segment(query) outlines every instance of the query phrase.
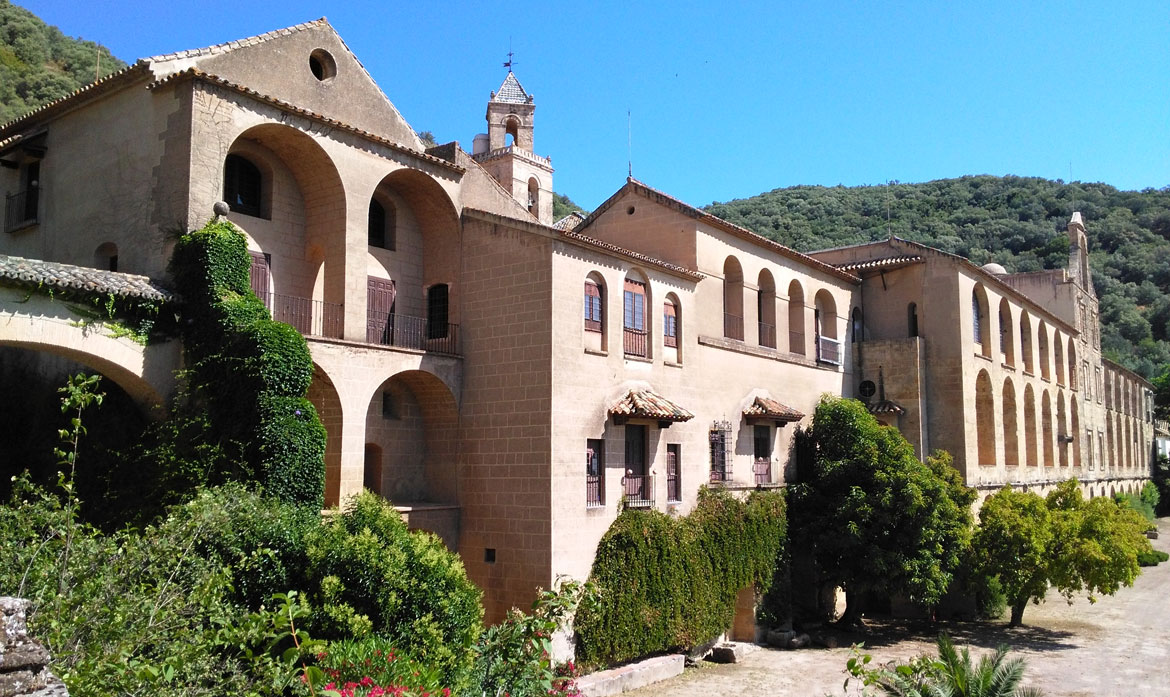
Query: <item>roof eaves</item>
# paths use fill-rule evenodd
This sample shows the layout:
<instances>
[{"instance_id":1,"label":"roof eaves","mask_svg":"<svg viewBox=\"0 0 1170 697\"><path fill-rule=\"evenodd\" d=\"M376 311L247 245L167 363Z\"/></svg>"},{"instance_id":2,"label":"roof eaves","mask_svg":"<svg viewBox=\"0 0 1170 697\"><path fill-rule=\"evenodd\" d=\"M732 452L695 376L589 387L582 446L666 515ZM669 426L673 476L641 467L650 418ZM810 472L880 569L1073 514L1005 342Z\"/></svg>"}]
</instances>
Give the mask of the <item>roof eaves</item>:
<instances>
[{"instance_id":1,"label":"roof eaves","mask_svg":"<svg viewBox=\"0 0 1170 697\"><path fill-rule=\"evenodd\" d=\"M287 27L244 38L200 48L186 50L153 56L142 60L148 62L164 62L217 54L243 47L262 43L275 38L292 34L306 29L329 24L324 16L316 20Z\"/></svg>"},{"instance_id":2,"label":"roof eaves","mask_svg":"<svg viewBox=\"0 0 1170 697\"><path fill-rule=\"evenodd\" d=\"M147 276L110 271L55 262L4 255L0 255L0 284L27 288L46 287L72 292L110 294L118 297L143 299L167 302L173 300L175 296L171 291Z\"/></svg>"},{"instance_id":3,"label":"roof eaves","mask_svg":"<svg viewBox=\"0 0 1170 697\"><path fill-rule=\"evenodd\" d=\"M187 79L201 81L228 89L295 114L317 121L427 162L460 174L464 173L467 169L449 161L408 147L384 137L295 105L228 80L193 67L182 71L168 75L147 85L147 89L154 89L175 82Z\"/></svg>"}]
</instances>

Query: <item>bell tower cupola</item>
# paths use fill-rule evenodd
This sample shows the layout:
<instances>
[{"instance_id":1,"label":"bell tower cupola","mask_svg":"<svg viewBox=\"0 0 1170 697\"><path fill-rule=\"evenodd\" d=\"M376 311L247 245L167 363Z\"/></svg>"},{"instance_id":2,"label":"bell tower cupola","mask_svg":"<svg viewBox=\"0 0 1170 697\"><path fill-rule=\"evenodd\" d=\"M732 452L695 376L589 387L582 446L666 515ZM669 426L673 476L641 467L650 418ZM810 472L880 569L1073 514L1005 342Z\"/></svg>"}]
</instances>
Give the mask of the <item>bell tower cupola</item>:
<instances>
[{"instance_id":1,"label":"bell tower cupola","mask_svg":"<svg viewBox=\"0 0 1170 697\"><path fill-rule=\"evenodd\" d=\"M510 69L499 89L491 93L487 106L486 117L489 133L475 137L473 158L491 174L512 197L540 222L546 225L552 225L552 181L553 169L549 158L534 154L534 98L523 87L512 71L510 61L504 65Z\"/></svg>"}]
</instances>

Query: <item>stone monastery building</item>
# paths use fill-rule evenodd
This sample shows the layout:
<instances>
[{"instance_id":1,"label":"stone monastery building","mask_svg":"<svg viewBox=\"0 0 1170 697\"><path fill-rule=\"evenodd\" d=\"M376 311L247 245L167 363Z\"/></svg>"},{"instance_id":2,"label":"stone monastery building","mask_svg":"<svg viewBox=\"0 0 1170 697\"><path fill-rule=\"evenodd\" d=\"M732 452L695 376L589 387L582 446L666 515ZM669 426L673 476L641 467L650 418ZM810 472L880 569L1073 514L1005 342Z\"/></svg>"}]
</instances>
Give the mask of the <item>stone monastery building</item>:
<instances>
[{"instance_id":1,"label":"stone monastery building","mask_svg":"<svg viewBox=\"0 0 1170 697\"><path fill-rule=\"evenodd\" d=\"M553 167L537 150L533 99L511 71L486 103L487 130L467 153L457 142L427 148L325 19L239 41L148 58L0 128L0 188L7 196L0 250L0 344L67 356L106 374L144 407L166 400L180 355L173 343L144 348L125 338L80 329L66 306L21 290L31 285L85 288L101 293L166 297L166 268L176 231L201 227L223 200L253 253L252 284L276 317L305 334L317 369L309 395L328 429L326 502L333 507L367 486L396 504L413 527L432 530L461 555L472 579L483 588L489 621L563 574L587 577L597 543L624 504L687 513L703 484L739 489L782 486L794 476L789 445L823 393L859 397L883 421L901 430L921 455L944 447L968 482L986 495L1006 483L1044 491L1054 482L1077 476L1091 496L1134 490L1148 477L1153 437L1150 384L1102 357L1085 229L1079 213L1069 223L1069 268L1014 275L899 238L805 255L699 210L631 178L593 213L552 220Z\"/></svg>"}]
</instances>

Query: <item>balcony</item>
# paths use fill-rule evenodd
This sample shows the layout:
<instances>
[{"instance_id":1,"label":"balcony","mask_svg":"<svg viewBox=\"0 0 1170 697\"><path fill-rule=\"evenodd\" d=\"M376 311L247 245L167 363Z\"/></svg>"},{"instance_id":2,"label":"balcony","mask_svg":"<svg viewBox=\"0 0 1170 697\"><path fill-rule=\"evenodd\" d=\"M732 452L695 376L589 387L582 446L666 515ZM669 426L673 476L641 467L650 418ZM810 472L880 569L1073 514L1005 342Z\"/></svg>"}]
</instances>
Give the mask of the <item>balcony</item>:
<instances>
[{"instance_id":1,"label":"balcony","mask_svg":"<svg viewBox=\"0 0 1170 697\"><path fill-rule=\"evenodd\" d=\"M842 343L838 340L819 335L818 334L816 343L817 349L817 361L820 362L840 366L842 363Z\"/></svg>"},{"instance_id":2,"label":"balcony","mask_svg":"<svg viewBox=\"0 0 1170 697\"><path fill-rule=\"evenodd\" d=\"M604 482L603 477L596 475L586 475L586 492L587 498L586 503L587 507L604 507Z\"/></svg>"},{"instance_id":3,"label":"balcony","mask_svg":"<svg viewBox=\"0 0 1170 697\"><path fill-rule=\"evenodd\" d=\"M37 224L38 220L39 188L33 188L6 196L4 231L10 233Z\"/></svg>"},{"instance_id":4,"label":"balcony","mask_svg":"<svg viewBox=\"0 0 1170 697\"><path fill-rule=\"evenodd\" d=\"M305 298L271 293L264 293L259 296L271 313L274 320L286 323L294 327L304 336L314 336L337 339L342 339L343 313L343 305Z\"/></svg>"},{"instance_id":5,"label":"balcony","mask_svg":"<svg viewBox=\"0 0 1170 697\"><path fill-rule=\"evenodd\" d=\"M630 507L654 507L654 475L634 475L628 472L622 479L622 487L626 505Z\"/></svg>"},{"instance_id":6,"label":"balcony","mask_svg":"<svg viewBox=\"0 0 1170 697\"><path fill-rule=\"evenodd\" d=\"M648 355L648 334L646 331L625 327L623 333L623 350L626 355L646 358Z\"/></svg>"},{"instance_id":7,"label":"balcony","mask_svg":"<svg viewBox=\"0 0 1170 697\"><path fill-rule=\"evenodd\" d=\"M744 338L744 318L740 316L728 313L724 313L724 337L742 341Z\"/></svg>"},{"instance_id":8,"label":"balcony","mask_svg":"<svg viewBox=\"0 0 1170 697\"><path fill-rule=\"evenodd\" d=\"M367 319L367 343L455 355L460 355L459 325L446 323L433 323L424 318L391 313L387 318L375 318L371 317Z\"/></svg>"},{"instance_id":9,"label":"balcony","mask_svg":"<svg viewBox=\"0 0 1170 697\"><path fill-rule=\"evenodd\" d=\"M767 323L759 322L758 327L759 345L770 348L776 348L776 326Z\"/></svg>"}]
</instances>

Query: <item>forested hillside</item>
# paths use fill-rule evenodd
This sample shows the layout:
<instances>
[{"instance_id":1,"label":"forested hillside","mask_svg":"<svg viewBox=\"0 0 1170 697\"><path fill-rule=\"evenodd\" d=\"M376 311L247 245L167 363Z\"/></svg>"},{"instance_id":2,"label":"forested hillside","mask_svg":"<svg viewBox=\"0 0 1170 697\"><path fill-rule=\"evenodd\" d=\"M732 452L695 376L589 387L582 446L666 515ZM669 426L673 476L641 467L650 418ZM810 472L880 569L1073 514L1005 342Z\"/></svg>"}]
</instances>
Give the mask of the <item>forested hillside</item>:
<instances>
[{"instance_id":1,"label":"forested hillside","mask_svg":"<svg viewBox=\"0 0 1170 697\"><path fill-rule=\"evenodd\" d=\"M807 251L880 239L892 234L971 258L977 265L996 260L1011 272L1065 267L1068 258L1067 223L1073 211L1082 211L1088 233L1096 290L1100 298L1103 349L1108 357L1150 378L1170 363L1170 187L1161 190L1121 191L1109 185L1017 177L970 176L915 184L892 183L888 186L839 187L801 186L775 190L750 198L709 205L707 211L799 250Z\"/></svg>"},{"instance_id":2,"label":"forested hillside","mask_svg":"<svg viewBox=\"0 0 1170 697\"><path fill-rule=\"evenodd\" d=\"M5 0L0 0L0 124L6 123L49 101L63 96L95 80L96 74L105 75L125 67L125 63L113 57L107 49L92 42L67 37L58 28L48 26L32 13Z\"/></svg>"}]
</instances>

